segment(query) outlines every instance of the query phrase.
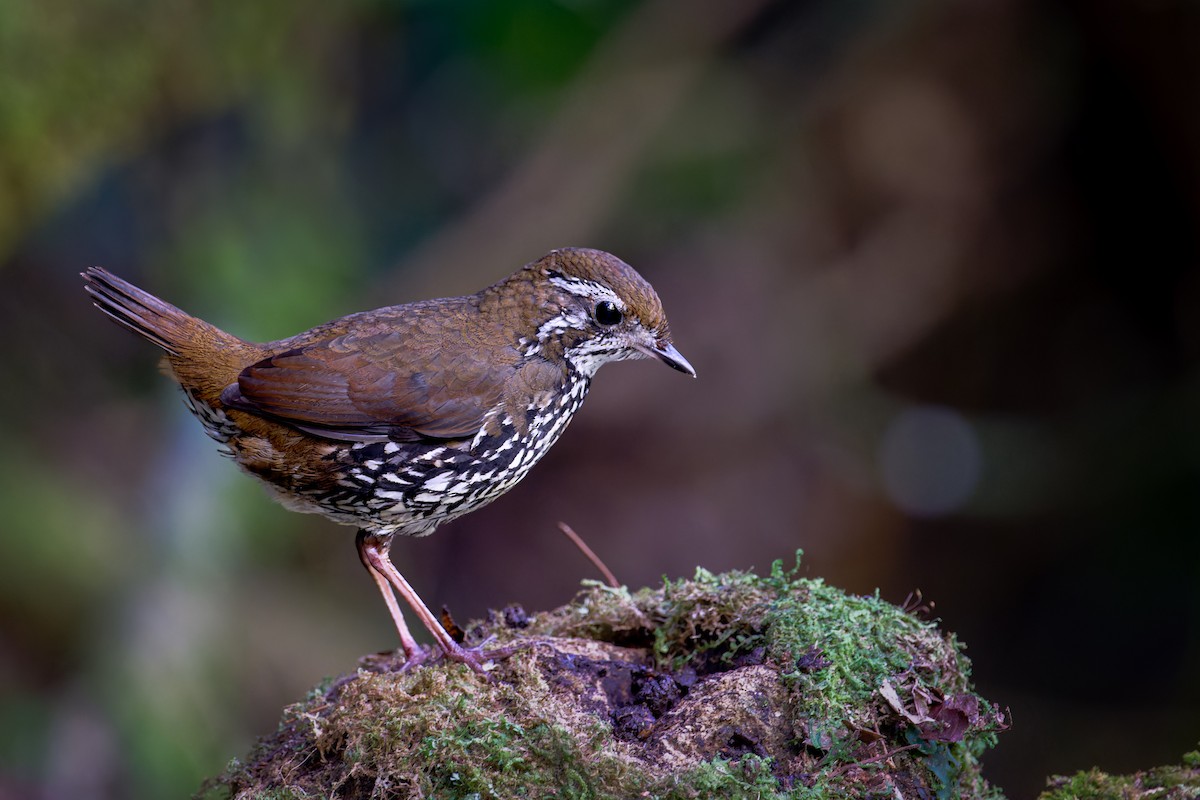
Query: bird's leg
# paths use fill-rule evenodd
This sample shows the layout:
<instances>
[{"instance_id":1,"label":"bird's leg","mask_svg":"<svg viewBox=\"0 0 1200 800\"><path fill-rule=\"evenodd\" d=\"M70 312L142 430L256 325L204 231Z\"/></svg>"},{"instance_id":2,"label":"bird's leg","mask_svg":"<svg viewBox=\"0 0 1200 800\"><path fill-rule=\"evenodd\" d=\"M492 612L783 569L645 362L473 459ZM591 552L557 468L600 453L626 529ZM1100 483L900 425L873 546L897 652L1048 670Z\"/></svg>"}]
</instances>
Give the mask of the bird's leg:
<instances>
[{"instance_id":1,"label":"bird's leg","mask_svg":"<svg viewBox=\"0 0 1200 800\"><path fill-rule=\"evenodd\" d=\"M416 641L410 632L397 602L393 591L385 576L374 567L363 553L362 547L360 543L360 555L364 565L378 587L397 629L405 657L405 664L409 667L415 666L425 659L426 652Z\"/></svg>"},{"instance_id":2,"label":"bird's leg","mask_svg":"<svg viewBox=\"0 0 1200 800\"><path fill-rule=\"evenodd\" d=\"M392 591L398 592L433 636L447 658L464 663L480 674L486 674L485 662L493 659L505 657L511 654L512 648L499 648L486 652L481 648L464 648L453 639L407 581L393 565L388 554L390 539L359 531L357 542L360 556L380 588L401 634L401 640L407 656L411 661L410 646L418 653L416 664L423 656L404 623Z\"/></svg>"}]
</instances>

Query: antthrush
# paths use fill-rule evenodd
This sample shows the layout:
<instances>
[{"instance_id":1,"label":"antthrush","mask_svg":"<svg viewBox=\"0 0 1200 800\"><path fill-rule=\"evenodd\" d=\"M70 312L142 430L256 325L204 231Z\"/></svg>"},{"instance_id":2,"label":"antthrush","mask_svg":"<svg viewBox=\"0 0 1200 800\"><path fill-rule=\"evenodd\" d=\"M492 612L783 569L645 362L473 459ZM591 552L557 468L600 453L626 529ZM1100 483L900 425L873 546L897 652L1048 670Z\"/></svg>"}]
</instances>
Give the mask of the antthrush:
<instances>
[{"instance_id":1,"label":"antthrush","mask_svg":"<svg viewBox=\"0 0 1200 800\"><path fill-rule=\"evenodd\" d=\"M583 401L597 368L609 361L653 357L693 377L696 372L673 345L661 303L653 288L632 268L607 252L560 248L474 295L417 302L352 314L283 340L262 344L246 342L188 314L98 267L82 274L97 308L163 349L168 370L182 388L187 405L227 456L267 485L285 506L358 527L358 555L382 594L398 631L407 666L419 663L427 655L408 631L393 590L410 605L447 657L482 670L488 653L456 644L388 558L394 535L420 536L499 497L521 479L558 438Z\"/></svg>"}]
</instances>

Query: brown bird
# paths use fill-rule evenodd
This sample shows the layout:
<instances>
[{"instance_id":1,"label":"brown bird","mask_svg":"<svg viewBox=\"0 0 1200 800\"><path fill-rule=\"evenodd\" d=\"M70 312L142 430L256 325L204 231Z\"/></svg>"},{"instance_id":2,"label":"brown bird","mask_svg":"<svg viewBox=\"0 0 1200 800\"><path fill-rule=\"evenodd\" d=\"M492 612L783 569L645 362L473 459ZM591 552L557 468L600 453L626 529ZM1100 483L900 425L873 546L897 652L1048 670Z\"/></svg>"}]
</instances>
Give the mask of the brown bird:
<instances>
[{"instance_id":1,"label":"brown bird","mask_svg":"<svg viewBox=\"0 0 1200 800\"><path fill-rule=\"evenodd\" d=\"M651 357L694 377L696 372L674 346L658 294L633 268L606 252L560 248L474 295L396 305L342 317L287 339L261 344L246 342L188 314L98 267L83 272L85 287L100 311L165 350L165 366L182 388L187 406L239 467L261 480L286 507L358 527L357 544L360 558L382 594L396 626L408 667L428 657L408 630L393 590L409 604L446 656L482 672L488 659L505 653L461 646L451 637L388 558L394 535L420 536L499 497L524 477L558 438L583 401L597 368L610 361Z\"/></svg>"}]
</instances>

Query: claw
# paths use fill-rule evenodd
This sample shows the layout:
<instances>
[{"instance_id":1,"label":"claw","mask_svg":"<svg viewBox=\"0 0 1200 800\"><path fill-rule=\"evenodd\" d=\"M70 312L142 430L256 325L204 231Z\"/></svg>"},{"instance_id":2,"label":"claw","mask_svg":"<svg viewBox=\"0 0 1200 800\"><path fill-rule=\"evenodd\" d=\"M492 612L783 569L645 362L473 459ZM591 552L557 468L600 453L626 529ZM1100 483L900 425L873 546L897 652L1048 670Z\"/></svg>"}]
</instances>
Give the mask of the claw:
<instances>
[{"instance_id":1,"label":"claw","mask_svg":"<svg viewBox=\"0 0 1200 800\"><path fill-rule=\"evenodd\" d=\"M453 648L444 649L441 656L446 660L465 664L478 674L490 678L491 672L496 666L495 662L509 657L518 651L532 645L528 642L518 642L503 646L488 649L486 645L495 637L489 637L482 644L471 647L465 647L455 644Z\"/></svg>"}]
</instances>

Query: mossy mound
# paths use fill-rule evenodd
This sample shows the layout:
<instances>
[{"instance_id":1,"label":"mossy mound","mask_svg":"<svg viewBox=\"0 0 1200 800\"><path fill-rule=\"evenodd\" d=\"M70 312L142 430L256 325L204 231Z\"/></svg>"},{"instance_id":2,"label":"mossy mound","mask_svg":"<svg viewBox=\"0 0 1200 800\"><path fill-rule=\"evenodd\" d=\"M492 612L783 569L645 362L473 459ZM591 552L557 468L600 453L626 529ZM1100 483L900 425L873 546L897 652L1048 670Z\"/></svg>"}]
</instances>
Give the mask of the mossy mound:
<instances>
[{"instance_id":1,"label":"mossy mound","mask_svg":"<svg viewBox=\"0 0 1200 800\"><path fill-rule=\"evenodd\" d=\"M525 642L529 647L498 663L489 682L461 665L439 663L400 673L388 658L328 683L286 710L279 729L212 783L205 796L245 798L371 798L646 797L659 798L974 797L999 796L979 775L979 758L1005 724L1001 711L972 692L967 660L952 636L877 597L856 597L784 570L777 561L767 578L744 572L708 573L634 593L589 583L571 604L531 617L512 607L469 630L468 641Z\"/></svg>"},{"instance_id":2,"label":"mossy mound","mask_svg":"<svg viewBox=\"0 0 1200 800\"><path fill-rule=\"evenodd\" d=\"M1080 772L1072 776L1054 776L1048 780L1048 789L1039 796L1039 800L1160 800L1195 800L1200 797L1200 746L1197 750L1184 754L1181 765L1159 767L1129 775L1112 775L1096 770Z\"/></svg>"}]
</instances>

